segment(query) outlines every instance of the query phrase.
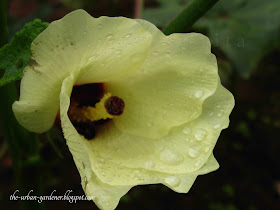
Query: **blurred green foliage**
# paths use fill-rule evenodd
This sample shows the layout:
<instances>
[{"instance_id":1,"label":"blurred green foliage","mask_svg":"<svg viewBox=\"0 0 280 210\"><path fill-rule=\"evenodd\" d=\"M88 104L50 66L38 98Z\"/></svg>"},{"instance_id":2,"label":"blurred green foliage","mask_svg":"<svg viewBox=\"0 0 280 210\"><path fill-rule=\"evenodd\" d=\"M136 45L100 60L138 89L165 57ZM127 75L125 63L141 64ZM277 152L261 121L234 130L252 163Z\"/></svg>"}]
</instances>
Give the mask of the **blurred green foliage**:
<instances>
[{"instance_id":1,"label":"blurred green foliage","mask_svg":"<svg viewBox=\"0 0 280 210\"><path fill-rule=\"evenodd\" d=\"M276 48L280 46L279 36L280 37L280 0L266 0L265 2L262 0L237 0L233 1L229 0L224 0L218 2L212 9L193 26L194 30L206 33L209 38L210 38L212 45L221 49L232 63L234 70L238 72L243 78L248 78L258 65L261 58ZM142 18L152 22L161 28L167 25L169 21L173 19L191 0L177 0L173 1L163 0L158 0L159 6L155 8L148 8L143 11Z\"/></svg>"}]
</instances>

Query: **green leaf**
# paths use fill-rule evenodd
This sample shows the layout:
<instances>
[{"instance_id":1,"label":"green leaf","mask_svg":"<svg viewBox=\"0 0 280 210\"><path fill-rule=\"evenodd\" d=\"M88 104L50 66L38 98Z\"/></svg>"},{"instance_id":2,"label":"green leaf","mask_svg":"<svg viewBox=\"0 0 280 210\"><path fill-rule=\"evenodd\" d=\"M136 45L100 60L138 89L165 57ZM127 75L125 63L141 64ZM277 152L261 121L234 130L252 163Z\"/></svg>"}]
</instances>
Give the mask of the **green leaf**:
<instances>
[{"instance_id":1,"label":"green leaf","mask_svg":"<svg viewBox=\"0 0 280 210\"><path fill-rule=\"evenodd\" d=\"M274 49L279 45L280 29L279 31L280 23L280 0L267 0L264 4L263 0L252 0L248 1L244 0L237 0L233 1L227 0L223 0L216 4L208 13L195 24L195 29L205 29L208 31L208 35L213 45L219 47L227 56L233 64L236 71L244 78L248 78L255 68L257 67L258 63L262 57Z\"/></svg>"},{"instance_id":2,"label":"green leaf","mask_svg":"<svg viewBox=\"0 0 280 210\"><path fill-rule=\"evenodd\" d=\"M37 19L25 25L23 29L15 35L11 42L0 49L0 75L4 76L0 79L0 86L4 85L10 82L21 78L24 67L28 64L30 55L30 46L32 42L48 25L48 23L41 22L41 20Z\"/></svg>"}]
</instances>

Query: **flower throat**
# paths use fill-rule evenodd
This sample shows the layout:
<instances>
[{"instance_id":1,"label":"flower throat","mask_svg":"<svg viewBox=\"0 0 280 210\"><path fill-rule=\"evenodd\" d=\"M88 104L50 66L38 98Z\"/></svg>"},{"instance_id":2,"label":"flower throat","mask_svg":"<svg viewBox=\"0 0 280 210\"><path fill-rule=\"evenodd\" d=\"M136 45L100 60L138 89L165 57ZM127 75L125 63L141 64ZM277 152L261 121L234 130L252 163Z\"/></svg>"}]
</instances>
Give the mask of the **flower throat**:
<instances>
[{"instance_id":1,"label":"flower throat","mask_svg":"<svg viewBox=\"0 0 280 210\"><path fill-rule=\"evenodd\" d=\"M79 134L83 135L86 139L90 140L94 138L98 127L103 125L110 120L117 116L119 116L123 113L125 105L124 101L120 98L116 96L112 96L110 92L105 94L104 85L103 83L94 83L92 84L79 85L74 86L72 92L70 100L70 106L68 111L68 115L72 123L76 129Z\"/></svg>"}]
</instances>

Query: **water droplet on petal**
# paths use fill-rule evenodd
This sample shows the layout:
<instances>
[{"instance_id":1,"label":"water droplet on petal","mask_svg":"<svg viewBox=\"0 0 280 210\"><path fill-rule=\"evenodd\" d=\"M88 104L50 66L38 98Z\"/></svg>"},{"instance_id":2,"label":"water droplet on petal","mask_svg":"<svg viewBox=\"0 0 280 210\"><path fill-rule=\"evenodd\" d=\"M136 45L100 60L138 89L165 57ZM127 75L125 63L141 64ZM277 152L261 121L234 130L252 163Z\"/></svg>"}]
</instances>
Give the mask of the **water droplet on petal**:
<instances>
[{"instance_id":1,"label":"water droplet on petal","mask_svg":"<svg viewBox=\"0 0 280 210\"><path fill-rule=\"evenodd\" d=\"M128 34L124 37L127 38L128 38L132 35L130 34Z\"/></svg>"},{"instance_id":2,"label":"water droplet on petal","mask_svg":"<svg viewBox=\"0 0 280 210\"><path fill-rule=\"evenodd\" d=\"M217 115L218 117L222 117L223 115L222 111L221 113L220 111Z\"/></svg>"},{"instance_id":3,"label":"water droplet on petal","mask_svg":"<svg viewBox=\"0 0 280 210\"><path fill-rule=\"evenodd\" d=\"M191 133L191 129L189 127L185 127L183 130L183 133L187 134Z\"/></svg>"},{"instance_id":4,"label":"water droplet on petal","mask_svg":"<svg viewBox=\"0 0 280 210\"><path fill-rule=\"evenodd\" d=\"M164 181L166 181L164 182L172 187L178 187L179 186L181 181L180 180L180 179L175 176L168 176L170 177L166 177Z\"/></svg>"},{"instance_id":5,"label":"water droplet on petal","mask_svg":"<svg viewBox=\"0 0 280 210\"><path fill-rule=\"evenodd\" d=\"M170 149L166 149L162 151L160 155L160 160L164 163L168 165L178 165L183 162L184 158L179 154Z\"/></svg>"},{"instance_id":6,"label":"water droplet on petal","mask_svg":"<svg viewBox=\"0 0 280 210\"><path fill-rule=\"evenodd\" d=\"M139 170L134 170L135 175L136 174L139 174L140 173Z\"/></svg>"},{"instance_id":7,"label":"water droplet on petal","mask_svg":"<svg viewBox=\"0 0 280 210\"><path fill-rule=\"evenodd\" d=\"M97 161L100 163L104 163L104 159L101 158Z\"/></svg>"},{"instance_id":8,"label":"water droplet on petal","mask_svg":"<svg viewBox=\"0 0 280 210\"><path fill-rule=\"evenodd\" d=\"M195 97L197 98L201 98L203 95L203 91L199 90L195 92Z\"/></svg>"},{"instance_id":9,"label":"water droplet on petal","mask_svg":"<svg viewBox=\"0 0 280 210\"><path fill-rule=\"evenodd\" d=\"M195 131L195 135L194 135L196 139L196 140L200 141L204 140L207 135L207 131L205 129L199 128L201 129L196 129Z\"/></svg>"},{"instance_id":10,"label":"water droplet on petal","mask_svg":"<svg viewBox=\"0 0 280 210\"><path fill-rule=\"evenodd\" d=\"M155 165L153 161L151 160L147 161L146 161L144 165L145 165L146 168L153 168Z\"/></svg>"},{"instance_id":11,"label":"water droplet on petal","mask_svg":"<svg viewBox=\"0 0 280 210\"><path fill-rule=\"evenodd\" d=\"M208 146L206 146L204 150L206 153L209 151L210 147Z\"/></svg>"},{"instance_id":12,"label":"water droplet on petal","mask_svg":"<svg viewBox=\"0 0 280 210\"><path fill-rule=\"evenodd\" d=\"M93 56L88 59L89 62L95 59L96 56Z\"/></svg>"},{"instance_id":13,"label":"water droplet on petal","mask_svg":"<svg viewBox=\"0 0 280 210\"><path fill-rule=\"evenodd\" d=\"M159 55L159 52L155 51L151 54L155 55Z\"/></svg>"},{"instance_id":14,"label":"water droplet on petal","mask_svg":"<svg viewBox=\"0 0 280 210\"><path fill-rule=\"evenodd\" d=\"M195 158L199 155L200 151L200 147L196 146L192 146L191 148L190 146L188 153L190 157Z\"/></svg>"},{"instance_id":15,"label":"water droplet on petal","mask_svg":"<svg viewBox=\"0 0 280 210\"><path fill-rule=\"evenodd\" d=\"M158 177L154 176L153 179L154 181L158 181L160 179Z\"/></svg>"},{"instance_id":16,"label":"water droplet on petal","mask_svg":"<svg viewBox=\"0 0 280 210\"><path fill-rule=\"evenodd\" d=\"M199 160L195 163L195 167L196 167L200 166L201 162L201 160Z\"/></svg>"},{"instance_id":17,"label":"water droplet on petal","mask_svg":"<svg viewBox=\"0 0 280 210\"><path fill-rule=\"evenodd\" d=\"M218 129L222 126L220 124L216 124L214 127L214 129Z\"/></svg>"},{"instance_id":18,"label":"water droplet on petal","mask_svg":"<svg viewBox=\"0 0 280 210\"><path fill-rule=\"evenodd\" d=\"M112 34L108 34L107 37L107 39L109 39L113 37L113 35Z\"/></svg>"}]
</instances>

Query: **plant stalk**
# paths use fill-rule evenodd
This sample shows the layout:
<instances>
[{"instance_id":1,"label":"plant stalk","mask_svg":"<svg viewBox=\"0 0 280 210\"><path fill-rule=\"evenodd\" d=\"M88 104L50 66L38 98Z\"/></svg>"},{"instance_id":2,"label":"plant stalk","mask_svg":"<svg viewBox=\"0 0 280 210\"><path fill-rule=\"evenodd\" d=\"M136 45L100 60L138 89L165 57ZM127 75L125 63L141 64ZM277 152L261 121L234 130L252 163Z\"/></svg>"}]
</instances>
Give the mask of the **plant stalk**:
<instances>
[{"instance_id":1,"label":"plant stalk","mask_svg":"<svg viewBox=\"0 0 280 210\"><path fill-rule=\"evenodd\" d=\"M219 1L220 0L193 0L173 21L171 21L163 31L164 35L169 35L173 33L177 33L184 32L188 29L201 17Z\"/></svg>"}]
</instances>

